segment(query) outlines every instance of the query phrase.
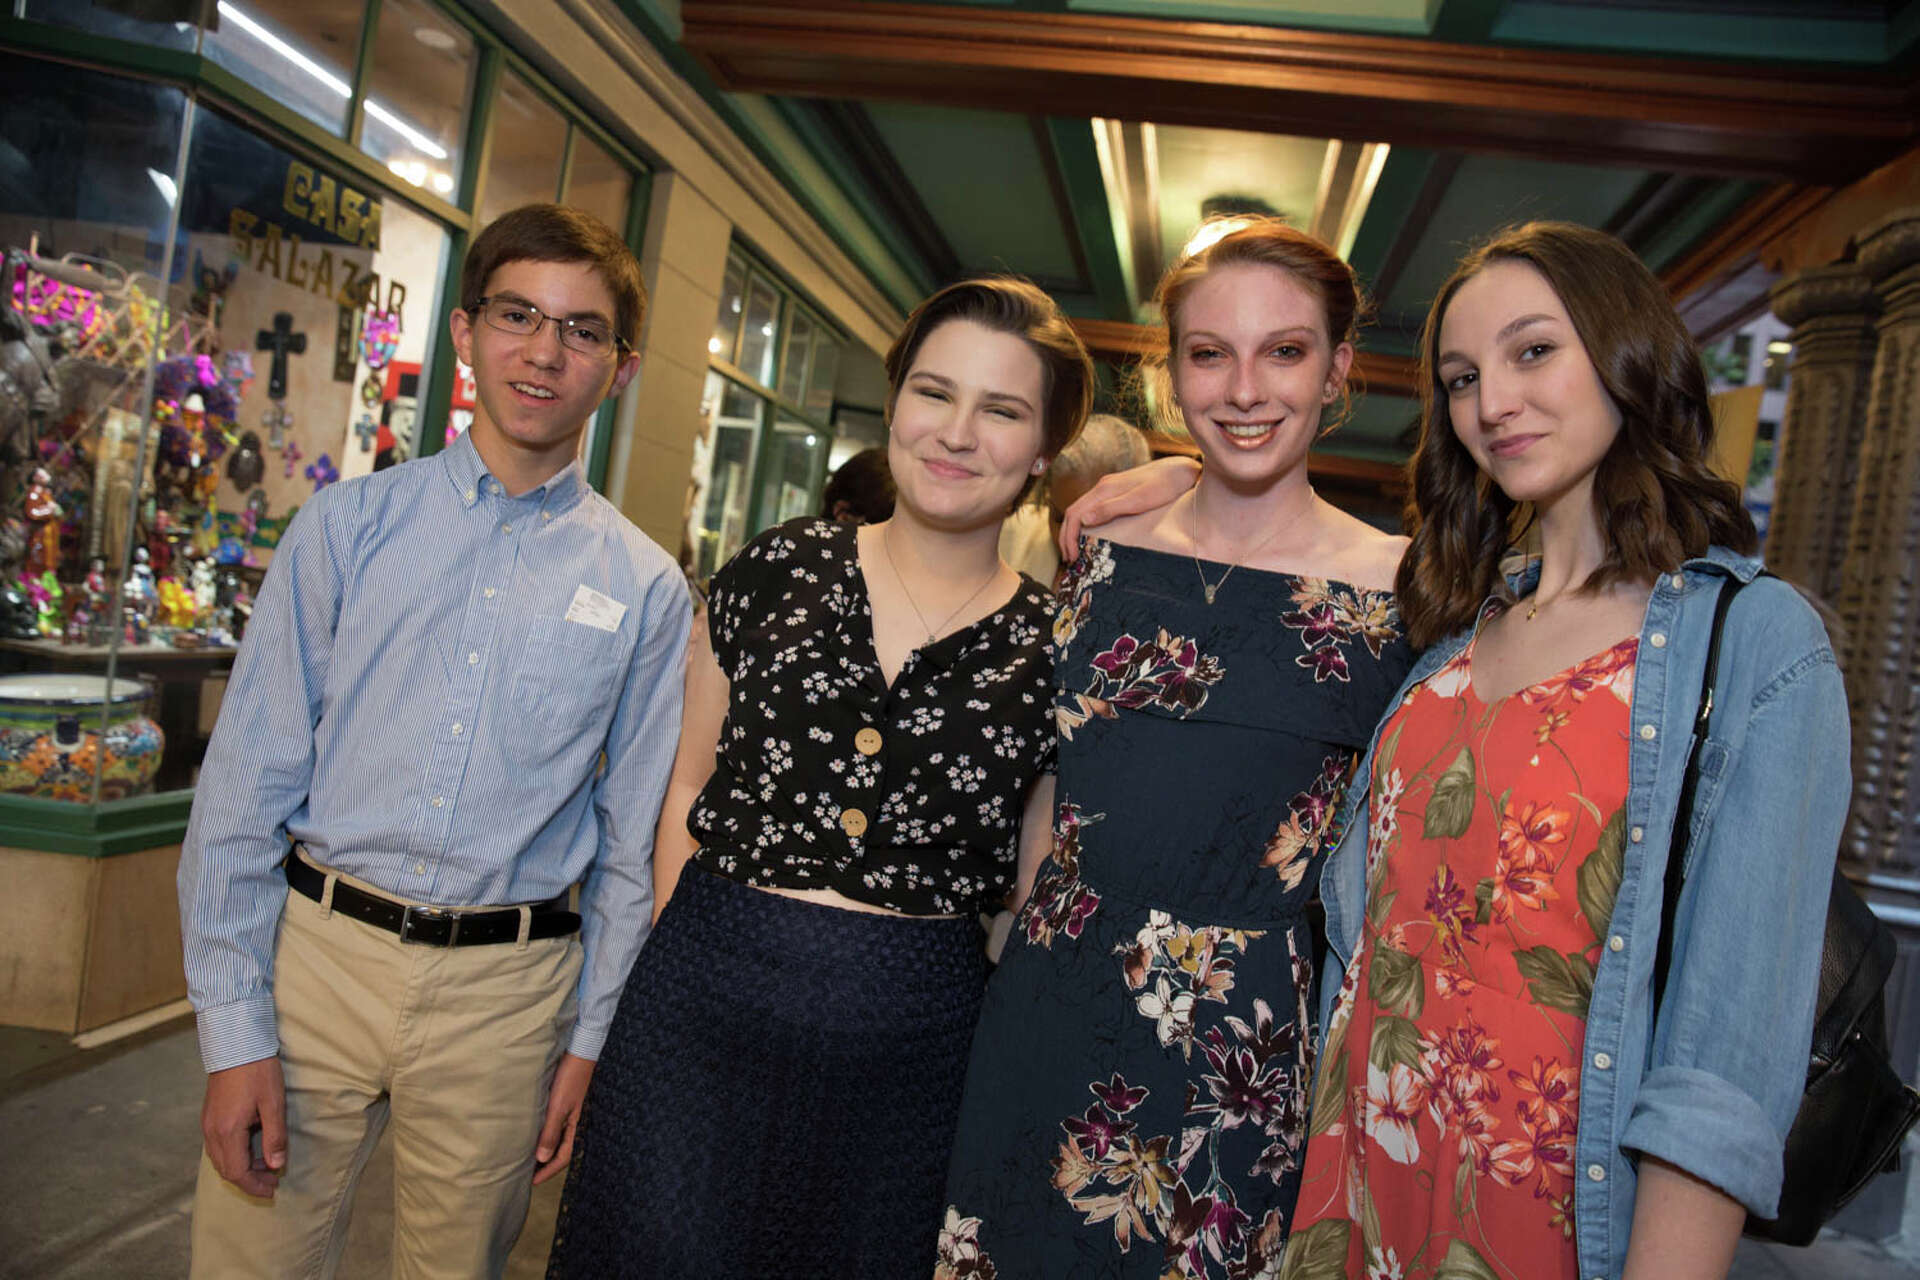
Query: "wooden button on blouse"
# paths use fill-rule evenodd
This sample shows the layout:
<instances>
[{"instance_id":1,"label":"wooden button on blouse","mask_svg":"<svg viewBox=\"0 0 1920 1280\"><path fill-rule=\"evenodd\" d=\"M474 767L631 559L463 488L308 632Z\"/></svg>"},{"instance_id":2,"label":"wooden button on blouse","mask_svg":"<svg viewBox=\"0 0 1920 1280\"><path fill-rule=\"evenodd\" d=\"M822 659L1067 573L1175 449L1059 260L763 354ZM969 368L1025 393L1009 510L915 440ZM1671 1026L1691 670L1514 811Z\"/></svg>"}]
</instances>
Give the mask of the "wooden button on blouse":
<instances>
[{"instance_id":1,"label":"wooden button on blouse","mask_svg":"<svg viewBox=\"0 0 1920 1280\"><path fill-rule=\"evenodd\" d=\"M859 730L855 735L854 742L856 748L862 755L873 756L881 749L883 738L879 731L871 727L866 727Z\"/></svg>"},{"instance_id":2,"label":"wooden button on blouse","mask_svg":"<svg viewBox=\"0 0 1920 1280\"><path fill-rule=\"evenodd\" d=\"M840 823L845 833L851 837L857 838L863 835L868 825L868 819L862 811L856 808L849 808L842 811L840 818Z\"/></svg>"}]
</instances>

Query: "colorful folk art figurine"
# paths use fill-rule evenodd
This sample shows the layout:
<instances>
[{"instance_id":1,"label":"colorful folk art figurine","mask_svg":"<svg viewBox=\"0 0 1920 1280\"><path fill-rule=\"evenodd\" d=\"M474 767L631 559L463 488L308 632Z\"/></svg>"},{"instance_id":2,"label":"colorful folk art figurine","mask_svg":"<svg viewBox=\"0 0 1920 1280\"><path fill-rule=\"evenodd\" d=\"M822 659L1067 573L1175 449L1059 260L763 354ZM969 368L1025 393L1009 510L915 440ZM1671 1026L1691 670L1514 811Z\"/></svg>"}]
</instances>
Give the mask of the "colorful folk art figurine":
<instances>
[{"instance_id":1,"label":"colorful folk art figurine","mask_svg":"<svg viewBox=\"0 0 1920 1280\"><path fill-rule=\"evenodd\" d=\"M51 476L45 468L34 468L22 511L29 525L29 532L24 573L30 579L58 569L60 545L60 525L63 509L54 496Z\"/></svg>"},{"instance_id":2,"label":"colorful folk art figurine","mask_svg":"<svg viewBox=\"0 0 1920 1280\"><path fill-rule=\"evenodd\" d=\"M168 577L159 580L157 584L157 601L155 618L161 625L178 629L189 629L194 625L195 607L193 596L177 578Z\"/></svg>"},{"instance_id":3,"label":"colorful folk art figurine","mask_svg":"<svg viewBox=\"0 0 1920 1280\"><path fill-rule=\"evenodd\" d=\"M363 359L371 370L378 371L386 367L397 352L401 324L399 312L374 308L367 313L361 336L361 351Z\"/></svg>"}]
</instances>

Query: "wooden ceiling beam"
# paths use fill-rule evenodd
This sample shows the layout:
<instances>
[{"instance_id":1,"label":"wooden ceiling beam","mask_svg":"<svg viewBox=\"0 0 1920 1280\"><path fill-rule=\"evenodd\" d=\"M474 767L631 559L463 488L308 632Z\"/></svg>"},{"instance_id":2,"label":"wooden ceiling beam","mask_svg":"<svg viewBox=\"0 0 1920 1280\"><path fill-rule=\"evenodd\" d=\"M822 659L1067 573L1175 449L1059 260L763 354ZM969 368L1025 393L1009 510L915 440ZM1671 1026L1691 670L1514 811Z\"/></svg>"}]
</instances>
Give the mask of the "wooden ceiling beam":
<instances>
[{"instance_id":1,"label":"wooden ceiling beam","mask_svg":"<svg viewBox=\"0 0 1920 1280\"><path fill-rule=\"evenodd\" d=\"M1069 117L1100 117L1360 140L1827 185L1849 182L1920 140L1920 113L1910 81L1862 70L1588 54L1298 29L969 6L868 3L861 0L682 0L683 45L728 90L798 96L910 101Z\"/></svg>"}]
</instances>

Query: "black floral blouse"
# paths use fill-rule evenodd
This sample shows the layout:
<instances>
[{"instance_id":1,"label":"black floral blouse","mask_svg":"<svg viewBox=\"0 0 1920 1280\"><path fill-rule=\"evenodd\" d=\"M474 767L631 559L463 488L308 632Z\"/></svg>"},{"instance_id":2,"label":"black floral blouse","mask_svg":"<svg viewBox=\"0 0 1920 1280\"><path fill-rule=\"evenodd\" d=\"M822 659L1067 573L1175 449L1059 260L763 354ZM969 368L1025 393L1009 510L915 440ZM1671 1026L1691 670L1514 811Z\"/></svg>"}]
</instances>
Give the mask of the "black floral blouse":
<instances>
[{"instance_id":1,"label":"black floral blouse","mask_svg":"<svg viewBox=\"0 0 1920 1280\"><path fill-rule=\"evenodd\" d=\"M870 602L858 560L854 525L802 518L771 529L742 549L711 581L708 625L717 662L731 686L714 774L693 806L688 826L701 845L695 861L720 875L769 888L831 888L861 902L909 914L958 914L977 910L1011 890L1024 799L1036 776L1053 768L1051 600L1030 578L999 611L910 654L888 688L873 643Z\"/></svg>"}]
</instances>

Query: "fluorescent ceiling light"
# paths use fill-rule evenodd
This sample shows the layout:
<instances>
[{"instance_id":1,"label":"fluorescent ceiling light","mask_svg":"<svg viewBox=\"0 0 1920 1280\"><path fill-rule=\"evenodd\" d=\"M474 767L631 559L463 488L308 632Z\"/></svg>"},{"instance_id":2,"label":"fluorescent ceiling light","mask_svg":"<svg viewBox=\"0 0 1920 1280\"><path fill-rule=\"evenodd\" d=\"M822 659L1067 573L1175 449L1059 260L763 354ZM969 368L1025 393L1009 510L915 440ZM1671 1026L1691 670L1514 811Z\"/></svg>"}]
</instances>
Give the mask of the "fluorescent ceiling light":
<instances>
[{"instance_id":1,"label":"fluorescent ceiling light","mask_svg":"<svg viewBox=\"0 0 1920 1280\"><path fill-rule=\"evenodd\" d=\"M218 0L218 12L285 59L308 73L312 77L343 98L351 97L351 86L232 3L227 0Z\"/></svg>"},{"instance_id":2,"label":"fluorescent ceiling light","mask_svg":"<svg viewBox=\"0 0 1920 1280\"><path fill-rule=\"evenodd\" d=\"M418 150L435 159L447 159L448 152L409 123L375 100L368 99L365 104L366 113L392 129Z\"/></svg>"}]
</instances>

